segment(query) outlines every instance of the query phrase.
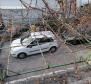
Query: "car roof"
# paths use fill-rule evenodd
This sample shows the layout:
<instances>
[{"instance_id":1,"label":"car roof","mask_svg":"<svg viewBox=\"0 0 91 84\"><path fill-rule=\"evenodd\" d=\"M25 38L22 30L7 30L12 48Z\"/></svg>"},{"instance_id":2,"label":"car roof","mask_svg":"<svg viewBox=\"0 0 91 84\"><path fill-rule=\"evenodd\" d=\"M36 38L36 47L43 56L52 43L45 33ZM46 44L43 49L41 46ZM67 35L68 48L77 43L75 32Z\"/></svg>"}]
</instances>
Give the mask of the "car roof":
<instances>
[{"instance_id":1,"label":"car roof","mask_svg":"<svg viewBox=\"0 0 91 84\"><path fill-rule=\"evenodd\" d=\"M37 38L50 37L54 37L54 34L50 31L42 31L40 32L32 32L31 34L32 38Z\"/></svg>"}]
</instances>

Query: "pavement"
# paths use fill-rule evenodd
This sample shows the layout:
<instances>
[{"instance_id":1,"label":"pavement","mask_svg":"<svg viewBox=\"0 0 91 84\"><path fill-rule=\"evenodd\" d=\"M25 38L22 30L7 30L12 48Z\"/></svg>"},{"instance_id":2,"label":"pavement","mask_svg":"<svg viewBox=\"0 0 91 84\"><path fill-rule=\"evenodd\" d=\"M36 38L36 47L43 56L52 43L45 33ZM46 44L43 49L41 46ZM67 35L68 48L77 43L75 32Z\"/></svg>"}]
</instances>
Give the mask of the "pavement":
<instances>
[{"instance_id":1,"label":"pavement","mask_svg":"<svg viewBox=\"0 0 91 84\"><path fill-rule=\"evenodd\" d=\"M42 56L41 55L41 54L32 55L24 59L17 59L10 56L9 55L9 48L10 50L9 46L10 44L9 42L5 42L3 47L1 48L3 48L0 54L0 62L4 63L4 64L6 68L8 64L8 69L10 70L9 72L8 74L8 75L13 77L8 78L8 80L13 80L25 77L32 75L36 75L41 74L45 72L47 72L45 73L57 70L61 70L73 67L75 65L72 65L60 67L55 68L41 71L37 72L30 73L18 76L14 76L14 78L12 75L16 75L16 73L19 73L21 74L22 73L30 72L34 70L42 69L48 67L45 64L45 62ZM68 64L72 62L75 62L76 58L79 56L85 55L91 51L88 47L87 49L86 46L82 45L78 45L72 46L68 45L68 46L72 51L71 53L70 51L67 47L66 45L65 47L63 43L62 43L56 52L51 54L51 53L48 52L44 53L44 58L46 59L46 63L52 65ZM14 71L12 72L10 72L10 71ZM9 56L9 60L8 59ZM9 63L7 62L9 61ZM14 74L13 72L14 72L15 72Z\"/></svg>"}]
</instances>

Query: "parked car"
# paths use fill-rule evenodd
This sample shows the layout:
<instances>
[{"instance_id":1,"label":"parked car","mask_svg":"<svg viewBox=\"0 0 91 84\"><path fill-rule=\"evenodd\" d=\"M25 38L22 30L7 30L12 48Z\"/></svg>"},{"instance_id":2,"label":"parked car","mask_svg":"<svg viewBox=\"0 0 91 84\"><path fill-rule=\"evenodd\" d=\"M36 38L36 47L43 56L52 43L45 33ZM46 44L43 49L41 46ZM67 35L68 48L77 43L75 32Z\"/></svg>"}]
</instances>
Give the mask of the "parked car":
<instances>
[{"instance_id":1,"label":"parked car","mask_svg":"<svg viewBox=\"0 0 91 84\"><path fill-rule=\"evenodd\" d=\"M69 44L76 45L83 44L87 44L91 43L91 38L90 40L91 36L90 38L84 38L78 37L80 38L77 38L66 40L66 43Z\"/></svg>"},{"instance_id":2,"label":"parked car","mask_svg":"<svg viewBox=\"0 0 91 84\"><path fill-rule=\"evenodd\" d=\"M53 52L55 52L56 51L58 46L57 41L55 38L55 36L52 32L48 31L44 31L40 32L33 32L29 35L25 37L14 40L11 44L11 52L10 50L11 56L16 57L21 59L25 58L29 55L35 54L48 51Z\"/></svg>"}]
</instances>

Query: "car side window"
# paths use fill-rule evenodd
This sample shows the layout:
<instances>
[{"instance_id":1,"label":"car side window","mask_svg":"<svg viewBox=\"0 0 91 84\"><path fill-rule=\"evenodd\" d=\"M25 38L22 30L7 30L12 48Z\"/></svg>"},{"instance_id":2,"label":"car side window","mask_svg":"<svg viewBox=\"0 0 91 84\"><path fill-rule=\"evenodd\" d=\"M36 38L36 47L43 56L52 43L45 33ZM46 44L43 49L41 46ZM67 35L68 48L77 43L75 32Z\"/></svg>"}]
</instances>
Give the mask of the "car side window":
<instances>
[{"instance_id":1,"label":"car side window","mask_svg":"<svg viewBox=\"0 0 91 84\"><path fill-rule=\"evenodd\" d=\"M35 40L29 44L32 46L36 46L37 45L37 41Z\"/></svg>"},{"instance_id":2,"label":"car side window","mask_svg":"<svg viewBox=\"0 0 91 84\"><path fill-rule=\"evenodd\" d=\"M39 44L50 42L54 41L53 40L52 38L40 38L38 42L39 42Z\"/></svg>"},{"instance_id":3,"label":"car side window","mask_svg":"<svg viewBox=\"0 0 91 84\"><path fill-rule=\"evenodd\" d=\"M37 46L37 41L35 39L34 41L30 43L27 47L31 48L33 46Z\"/></svg>"}]
</instances>

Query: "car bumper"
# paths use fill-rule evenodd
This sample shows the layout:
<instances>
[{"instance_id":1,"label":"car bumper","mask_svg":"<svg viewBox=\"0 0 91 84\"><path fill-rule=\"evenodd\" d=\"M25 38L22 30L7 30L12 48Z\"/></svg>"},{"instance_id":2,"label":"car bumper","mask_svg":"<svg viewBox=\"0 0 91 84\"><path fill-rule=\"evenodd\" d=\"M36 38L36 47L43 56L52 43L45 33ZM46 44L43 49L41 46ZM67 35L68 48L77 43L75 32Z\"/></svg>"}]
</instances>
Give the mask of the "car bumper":
<instances>
[{"instance_id":1,"label":"car bumper","mask_svg":"<svg viewBox=\"0 0 91 84\"><path fill-rule=\"evenodd\" d=\"M17 55L15 54L11 54L12 57L17 57Z\"/></svg>"}]
</instances>

